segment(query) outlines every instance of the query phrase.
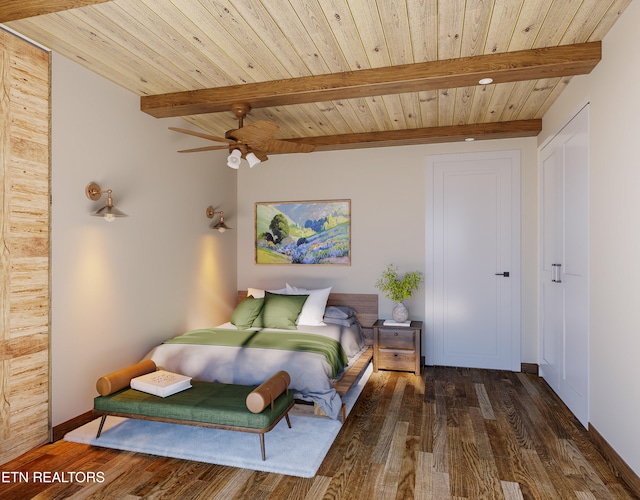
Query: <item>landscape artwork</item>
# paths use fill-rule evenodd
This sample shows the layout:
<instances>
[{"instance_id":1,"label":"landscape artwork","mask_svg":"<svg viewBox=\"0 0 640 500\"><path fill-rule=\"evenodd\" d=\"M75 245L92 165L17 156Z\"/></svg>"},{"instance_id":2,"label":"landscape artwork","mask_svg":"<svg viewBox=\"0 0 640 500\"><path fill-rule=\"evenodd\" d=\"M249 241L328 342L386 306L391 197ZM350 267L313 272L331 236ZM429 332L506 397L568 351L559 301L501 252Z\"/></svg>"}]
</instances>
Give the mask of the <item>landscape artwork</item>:
<instances>
[{"instance_id":1,"label":"landscape artwork","mask_svg":"<svg viewBox=\"0 0 640 500\"><path fill-rule=\"evenodd\" d=\"M255 205L256 264L317 264L350 265L350 200L330 200L326 201L283 202L260 202Z\"/></svg>"}]
</instances>

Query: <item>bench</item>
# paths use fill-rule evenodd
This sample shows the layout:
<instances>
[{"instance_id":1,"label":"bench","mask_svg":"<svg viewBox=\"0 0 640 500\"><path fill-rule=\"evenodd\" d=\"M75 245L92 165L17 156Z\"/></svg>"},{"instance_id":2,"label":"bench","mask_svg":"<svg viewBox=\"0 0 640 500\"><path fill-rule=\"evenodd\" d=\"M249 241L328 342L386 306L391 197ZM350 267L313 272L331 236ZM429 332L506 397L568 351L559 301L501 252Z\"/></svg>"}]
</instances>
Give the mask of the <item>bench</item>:
<instances>
[{"instance_id":1,"label":"bench","mask_svg":"<svg viewBox=\"0 0 640 500\"><path fill-rule=\"evenodd\" d=\"M155 370L155 363L146 360L144 369L137 365L111 374L99 379L97 386L100 395L94 399L94 411L102 417L96 438L100 437L107 415L131 418L158 421L253 433L259 433L262 456L262 460L266 460L264 434L272 430L284 416L290 429L291 425L288 413L294 405L293 392L287 391L290 378L286 371L280 371L258 386L247 386L243 385L193 381L191 388L164 398L129 388L130 370L135 367L136 376Z\"/></svg>"}]
</instances>

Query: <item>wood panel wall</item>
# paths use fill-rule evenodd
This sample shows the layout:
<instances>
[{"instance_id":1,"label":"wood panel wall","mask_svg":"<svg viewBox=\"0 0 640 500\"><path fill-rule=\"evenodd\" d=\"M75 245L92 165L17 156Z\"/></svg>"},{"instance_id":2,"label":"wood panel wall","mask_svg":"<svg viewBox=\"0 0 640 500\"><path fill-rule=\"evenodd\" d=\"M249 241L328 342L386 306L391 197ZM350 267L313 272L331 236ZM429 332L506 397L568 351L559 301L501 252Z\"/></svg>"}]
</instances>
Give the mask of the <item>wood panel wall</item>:
<instances>
[{"instance_id":1,"label":"wood panel wall","mask_svg":"<svg viewBox=\"0 0 640 500\"><path fill-rule=\"evenodd\" d=\"M0 29L0 324L0 464L48 441L50 429L49 383L50 283L49 231L50 225L50 53Z\"/></svg>"}]
</instances>

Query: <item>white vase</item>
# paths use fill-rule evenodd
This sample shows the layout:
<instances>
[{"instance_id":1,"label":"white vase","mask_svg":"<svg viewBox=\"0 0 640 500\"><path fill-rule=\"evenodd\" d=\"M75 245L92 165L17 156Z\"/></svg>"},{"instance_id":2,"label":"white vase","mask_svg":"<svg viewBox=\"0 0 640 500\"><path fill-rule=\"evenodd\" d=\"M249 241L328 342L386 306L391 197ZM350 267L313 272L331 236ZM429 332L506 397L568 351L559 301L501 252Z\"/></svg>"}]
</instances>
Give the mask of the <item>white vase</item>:
<instances>
[{"instance_id":1,"label":"white vase","mask_svg":"<svg viewBox=\"0 0 640 500\"><path fill-rule=\"evenodd\" d=\"M407 321L409 318L409 313L408 309L404 303L400 302L395 305L392 311L392 319L397 322L401 323Z\"/></svg>"}]
</instances>

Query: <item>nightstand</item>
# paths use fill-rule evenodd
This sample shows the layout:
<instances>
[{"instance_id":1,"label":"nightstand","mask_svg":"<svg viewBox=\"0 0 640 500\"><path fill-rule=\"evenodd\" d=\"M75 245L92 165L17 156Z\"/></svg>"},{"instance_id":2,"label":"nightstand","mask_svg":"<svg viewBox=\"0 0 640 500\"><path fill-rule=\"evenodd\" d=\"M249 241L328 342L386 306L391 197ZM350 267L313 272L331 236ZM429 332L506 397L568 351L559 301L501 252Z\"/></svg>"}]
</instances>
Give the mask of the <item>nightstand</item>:
<instances>
[{"instance_id":1,"label":"nightstand","mask_svg":"<svg viewBox=\"0 0 640 500\"><path fill-rule=\"evenodd\" d=\"M413 371L416 375L420 375L422 321L411 321L410 326L383 326L384 320L378 319L373 326L374 338L374 347L373 364L375 373L378 369L404 371Z\"/></svg>"}]
</instances>

